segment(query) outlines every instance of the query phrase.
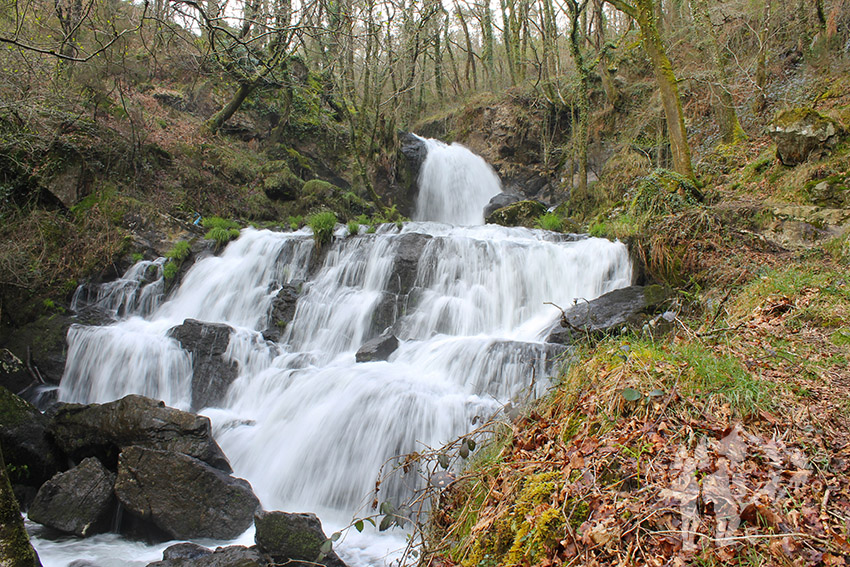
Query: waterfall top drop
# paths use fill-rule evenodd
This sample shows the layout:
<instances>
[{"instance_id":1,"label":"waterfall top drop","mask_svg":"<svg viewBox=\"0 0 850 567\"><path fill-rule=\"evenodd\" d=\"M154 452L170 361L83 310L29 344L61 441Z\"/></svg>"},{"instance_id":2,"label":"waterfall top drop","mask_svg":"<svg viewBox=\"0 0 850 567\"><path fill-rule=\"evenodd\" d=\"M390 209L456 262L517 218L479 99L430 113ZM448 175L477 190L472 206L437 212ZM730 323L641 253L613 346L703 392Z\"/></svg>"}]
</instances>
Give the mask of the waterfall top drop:
<instances>
[{"instance_id":1,"label":"waterfall top drop","mask_svg":"<svg viewBox=\"0 0 850 567\"><path fill-rule=\"evenodd\" d=\"M419 190L414 219L424 221L433 221L466 226L484 224L483 210L491 198L501 192L501 182L494 170L485 160L460 144L454 143L450 145L431 139L424 139L427 149L427 154L418 178Z\"/></svg>"}]
</instances>

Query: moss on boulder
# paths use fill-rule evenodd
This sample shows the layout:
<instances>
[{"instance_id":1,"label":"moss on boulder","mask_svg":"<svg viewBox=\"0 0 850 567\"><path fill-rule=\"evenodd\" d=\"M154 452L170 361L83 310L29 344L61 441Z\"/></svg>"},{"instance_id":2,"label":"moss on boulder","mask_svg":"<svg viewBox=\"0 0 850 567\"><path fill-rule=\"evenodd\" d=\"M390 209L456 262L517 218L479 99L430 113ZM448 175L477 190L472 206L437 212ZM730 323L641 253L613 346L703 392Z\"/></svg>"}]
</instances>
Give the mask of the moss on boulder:
<instances>
[{"instance_id":1,"label":"moss on boulder","mask_svg":"<svg viewBox=\"0 0 850 567\"><path fill-rule=\"evenodd\" d=\"M842 127L838 122L808 107L783 110L778 113L769 127L769 133L777 145L777 156L785 166L794 166L804 162L811 158L818 159L830 151L837 143L844 132Z\"/></svg>"},{"instance_id":2,"label":"moss on boulder","mask_svg":"<svg viewBox=\"0 0 850 567\"><path fill-rule=\"evenodd\" d=\"M539 217L547 212L547 208L542 202L531 200L525 200L513 203L492 212L486 219L486 223L491 224L496 224L508 227L521 226L529 228L535 227Z\"/></svg>"}]
</instances>

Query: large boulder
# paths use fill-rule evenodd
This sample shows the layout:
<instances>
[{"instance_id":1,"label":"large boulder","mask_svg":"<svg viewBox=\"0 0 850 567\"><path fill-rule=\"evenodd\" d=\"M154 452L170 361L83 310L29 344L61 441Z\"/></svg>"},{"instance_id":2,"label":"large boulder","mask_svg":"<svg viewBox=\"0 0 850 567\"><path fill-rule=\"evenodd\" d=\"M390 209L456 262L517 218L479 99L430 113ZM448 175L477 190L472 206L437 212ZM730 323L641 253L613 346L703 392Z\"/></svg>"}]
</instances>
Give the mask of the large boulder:
<instances>
[{"instance_id":1,"label":"large boulder","mask_svg":"<svg viewBox=\"0 0 850 567\"><path fill-rule=\"evenodd\" d=\"M502 192L492 197L484 209L484 217L487 218L494 212L499 209L520 201L526 198L516 193L506 193Z\"/></svg>"},{"instance_id":2,"label":"large boulder","mask_svg":"<svg viewBox=\"0 0 850 567\"><path fill-rule=\"evenodd\" d=\"M146 567L267 567L268 563L256 547L232 546L218 548L214 551L198 546L192 547L196 548L193 552L183 553L188 550L185 547L174 553L169 551L182 546L191 546L193 544L177 544L166 549L163 554L163 560L151 563Z\"/></svg>"},{"instance_id":3,"label":"large boulder","mask_svg":"<svg viewBox=\"0 0 850 567\"><path fill-rule=\"evenodd\" d=\"M269 314L268 327L262 334L265 340L278 341L286 328L292 321L295 314L297 301L300 295L299 290L300 286L291 284L284 284L273 300Z\"/></svg>"},{"instance_id":4,"label":"large boulder","mask_svg":"<svg viewBox=\"0 0 850 567\"><path fill-rule=\"evenodd\" d=\"M777 144L777 156L786 166L794 166L806 161L811 157L817 159L829 151L839 140L843 132L840 124L810 108L799 108L781 111L774 119L768 129L770 135Z\"/></svg>"},{"instance_id":5,"label":"large boulder","mask_svg":"<svg viewBox=\"0 0 850 567\"><path fill-rule=\"evenodd\" d=\"M489 224L496 224L508 227L522 226L530 228L534 227L539 217L547 212L547 208L542 202L531 200L519 201L493 211L485 220Z\"/></svg>"},{"instance_id":6,"label":"large boulder","mask_svg":"<svg viewBox=\"0 0 850 567\"><path fill-rule=\"evenodd\" d=\"M230 326L219 323L209 323L187 318L183 323L169 330L169 336L177 340L185 350L192 354L193 369L191 409L196 410L206 407L214 407L222 402L229 387L238 375L238 367L236 363L225 359L224 354L228 347L233 330Z\"/></svg>"},{"instance_id":7,"label":"large boulder","mask_svg":"<svg viewBox=\"0 0 850 567\"><path fill-rule=\"evenodd\" d=\"M8 390L0 386L0 444L8 466L8 473L13 484L18 484L37 488L60 470L60 459L56 448L47 437L48 419L32 405Z\"/></svg>"},{"instance_id":8,"label":"large boulder","mask_svg":"<svg viewBox=\"0 0 850 567\"><path fill-rule=\"evenodd\" d=\"M88 458L70 470L56 475L41 487L30 507L28 515L31 520L60 531L82 537L108 531L116 503L113 491L116 475L108 470L95 458Z\"/></svg>"},{"instance_id":9,"label":"large boulder","mask_svg":"<svg viewBox=\"0 0 850 567\"><path fill-rule=\"evenodd\" d=\"M387 286L387 291L400 295L404 295L410 292L415 282L419 264L424 248L433 239L431 235L416 233L406 233L396 238L395 245L393 263Z\"/></svg>"},{"instance_id":10,"label":"large boulder","mask_svg":"<svg viewBox=\"0 0 850 567\"><path fill-rule=\"evenodd\" d=\"M345 567L344 563L332 550L322 554L322 545L328 539L324 532L320 521L315 515L303 513L270 512L260 511L254 517L255 531L255 542L260 549L271 557L276 564L292 561L303 561L330 567Z\"/></svg>"},{"instance_id":11,"label":"large boulder","mask_svg":"<svg viewBox=\"0 0 850 567\"><path fill-rule=\"evenodd\" d=\"M197 459L180 453L133 446L123 450L119 458L115 493L127 513L150 523L170 537L177 539L205 538L222 539L235 539L251 526L254 513L260 505L248 482L231 476Z\"/></svg>"},{"instance_id":12,"label":"large boulder","mask_svg":"<svg viewBox=\"0 0 850 567\"><path fill-rule=\"evenodd\" d=\"M377 337L368 341L361 346L356 353L355 357L357 362L386 361L389 357L399 347L399 340L391 333L385 333Z\"/></svg>"},{"instance_id":13,"label":"large boulder","mask_svg":"<svg viewBox=\"0 0 850 567\"><path fill-rule=\"evenodd\" d=\"M549 332L546 342L560 344L568 344L586 335L597 335L612 332L619 332L623 327L640 328L648 319L648 315L656 312L669 297L667 290L658 284L648 286L631 286L612 291L590 301L581 301L565 311L560 319Z\"/></svg>"},{"instance_id":14,"label":"large boulder","mask_svg":"<svg viewBox=\"0 0 850 567\"><path fill-rule=\"evenodd\" d=\"M167 407L163 403L137 395L129 395L119 400L104 404L61 404L55 409L48 427L48 433L60 448L72 459L79 460L91 456L97 457L110 468L116 467L119 450L135 445L155 449L173 451L196 458L218 469L230 473L232 470L225 456L212 436L209 418Z\"/></svg>"}]
</instances>

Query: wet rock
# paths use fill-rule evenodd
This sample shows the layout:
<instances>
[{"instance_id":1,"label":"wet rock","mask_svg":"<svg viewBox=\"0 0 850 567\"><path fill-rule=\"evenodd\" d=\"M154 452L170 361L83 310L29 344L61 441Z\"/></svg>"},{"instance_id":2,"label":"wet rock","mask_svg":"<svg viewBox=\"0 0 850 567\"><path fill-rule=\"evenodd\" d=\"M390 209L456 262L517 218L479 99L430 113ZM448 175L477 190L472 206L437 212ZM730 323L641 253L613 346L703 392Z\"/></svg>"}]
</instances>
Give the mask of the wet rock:
<instances>
[{"instance_id":1,"label":"wet rock","mask_svg":"<svg viewBox=\"0 0 850 567\"><path fill-rule=\"evenodd\" d=\"M423 139L409 132L399 132L399 140L401 144L400 150L406 161L408 167L413 177L417 178L424 162L427 156L427 145Z\"/></svg>"},{"instance_id":2,"label":"wet rock","mask_svg":"<svg viewBox=\"0 0 850 567\"><path fill-rule=\"evenodd\" d=\"M524 200L524 197L520 195L512 193L500 193L491 198L484 210L484 217L487 218L494 212L499 209L514 203Z\"/></svg>"},{"instance_id":3,"label":"wet rock","mask_svg":"<svg viewBox=\"0 0 850 567\"><path fill-rule=\"evenodd\" d=\"M266 567L268 563L256 547L232 546L217 548L214 552L199 546L193 546L206 551L206 553L195 557L184 557L180 556L166 557L170 549L181 546L188 546L194 544L177 544L166 549L162 561L151 563L146 567Z\"/></svg>"},{"instance_id":4,"label":"wet rock","mask_svg":"<svg viewBox=\"0 0 850 567\"><path fill-rule=\"evenodd\" d=\"M37 554L30 544L18 504L11 489L2 452L0 452L0 565L7 567L42 567Z\"/></svg>"},{"instance_id":5,"label":"wet rock","mask_svg":"<svg viewBox=\"0 0 850 567\"><path fill-rule=\"evenodd\" d=\"M387 291L400 295L405 295L409 293L415 282L420 258L426 246L432 239L431 235L416 233L409 233L399 236L396 242L395 256L393 261L393 265L387 286Z\"/></svg>"},{"instance_id":6,"label":"wet rock","mask_svg":"<svg viewBox=\"0 0 850 567\"><path fill-rule=\"evenodd\" d=\"M496 224L508 227L522 226L532 228L536 225L538 217L547 212L547 207L539 201L526 200L516 202L496 210L485 219L486 223L491 224Z\"/></svg>"},{"instance_id":7,"label":"wet rock","mask_svg":"<svg viewBox=\"0 0 850 567\"><path fill-rule=\"evenodd\" d=\"M594 335L619 332L624 327L640 329L651 314L659 309L668 298L668 291L660 285L631 286L610 292L590 301L581 301L565 311L559 322L554 325L545 342L560 344L568 344L588 334Z\"/></svg>"},{"instance_id":8,"label":"wet rock","mask_svg":"<svg viewBox=\"0 0 850 567\"><path fill-rule=\"evenodd\" d=\"M386 361L393 352L398 349L399 343L397 337L390 333L385 333L380 336L366 342L358 350L355 357L357 362Z\"/></svg>"},{"instance_id":9,"label":"wet rock","mask_svg":"<svg viewBox=\"0 0 850 567\"><path fill-rule=\"evenodd\" d=\"M48 419L31 404L4 388L0 387L0 444L8 466L8 473L13 484L18 484L37 488L59 471L60 457L56 448L49 440L47 434Z\"/></svg>"},{"instance_id":10,"label":"wet rock","mask_svg":"<svg viewBox=\"0 0 850 567\"><path fill-rule=\"evenodd\" d=\"M206 407L215 407L223 401L228 389L238 374L238 367L235 362L227 360L223 356L227 349L233 329L225 324L204 322L187 318L182 324L169 330L169 336L177 340L185 350L192 354L193 368L191 409L196 410Z\"/></svg>"},{"instance_id":11,"label":"wet rock","mask_svg":"<svg viewBox=\"0 0 850 567\"><path fill-rule=\"evenodd\" d=\"M843 133L841 126L834 120L821 114L810 108L799 108L782 111L775 117L768 130L770 135L777 144L777 156L785 166L794 166L807 161L810 157L818 159L830 151L838 142Z\"/></svg>"},{"instance_id":12,"label":"wet rock","mask_svg":"<svg viewBox=\"0 0 850 567\"><path fill-rule=\"evenodd\" d=\"M300 295L299 290L300 286L291 284L284 284L273 300L269 316L268 327L262 334L265 340L278 341L283 334L286 328L292 321L295 314L297 301Z\"/></svg>"},{"instance_id":13,"label":"wet rock","mask_svg":"<svg viewBox=\"0 0 850 567\"><path fill-rule=\"evenodd\" d=\"M130 395L117 401L104 404L61 404L55 409L48 427L48 433L60 448L75 461L94 455L109 468L116 467L119 450L135 445L155 449L173 451L201 460L216 468L229 473L232 469L220 448L213 438L209 418L167 407L163 403L137 395Z\"/></svg>"},{"instance_id":14,"label":"wet rock","mask_svg":"<svg viewBox=\"0 0 850 567\"><path fill-rule=\"evenodd\" d=\"M80 537L85 537L108 530L115 506L113 491L116 475L107 470L96 458L88 458L70 470L56 475L44 484L39 490L29 509L29 518L38 523Z\"/></svg>"},{"instance_id":15,"label":"wet rock","mask_svg":"<svg viewBox=\"0 0 850 567\"><path fill-rule=\"evenodd\" d=\"M173 545L167 548L163 552L163 560L191 560L200 558L214 553L209 549L204 547L190 542L185 542Z\"/></svg>"},{"instance_id":16,"label":"wet rock","mask_svg":"<svg viewBox=\"0 0 850 567\"><path fill-rule=\"evenodd\" d=\"M333 550L317 561L321 554L321 546L328 539L324 532L320 521L315 515L302 513L270 512L260 511L254 517L255 530L255 541L258 547L272 558L275 563L283 563L287 561L299 561L316 562L327 567L346 567Z\"/></svg>"},{"instance_id":17,"label":"wet rock","mask_svg":"<svg viewBox=\"0 0 850 567\"><path fill-rule=\"evenodd\" d=\"M164 451L134 446L123 450L119 458L115 493L127 513L148 522L175 539L207 538L220 539L234 539L250 527L254 512L259 508L259 502L247 481L232 477L195 458L172 451Z\"/></svg>"},{"instance_id":18,"label":"wet rock","mask_svg":"<svg viewBox=\"0 0 850 567\"><path fill-rule=\"evenodd\" d=\"M0 386L7 388L13 392L20 392L33 384L33 379L22 360L11 351L5 348L0 350Z\"/></svg>"}]
</instances>

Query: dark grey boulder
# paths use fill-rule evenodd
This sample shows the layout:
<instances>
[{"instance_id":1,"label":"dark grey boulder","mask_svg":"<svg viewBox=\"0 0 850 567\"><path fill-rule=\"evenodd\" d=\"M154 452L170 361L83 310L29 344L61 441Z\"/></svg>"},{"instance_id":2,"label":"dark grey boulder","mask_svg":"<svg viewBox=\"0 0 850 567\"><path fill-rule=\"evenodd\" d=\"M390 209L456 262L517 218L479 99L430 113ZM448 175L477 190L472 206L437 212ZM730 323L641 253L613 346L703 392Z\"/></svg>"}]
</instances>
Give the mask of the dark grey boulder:
<instances>
[{"instance_id":1,"label":"dark grey boulder","mask_svg":"<svg viewBox=\"0 0 850 567\"><path fill-rule=\"evenodd\" d=\"M191 410L196 410L206 407L215 407L222 402L228 389L239 373L236 363L226 360L223 356L229 344L233 329L226 324L204 322L187 318L182 324L169 330L168 335L180 342L182 348L192 354L193 368Z\"/></svg>"},{"instance_id":2,"label":"dark grey boulder","mask_svg":"<svg viewBox=\"0 0 850 567\"><path fill-rule=\"evenodd\" d=\"M190 542L185 542L170 546L163 551L163 560L194 560L214 553L209 549L204 547Z\"/></svg>"},{"instance_id":3,"label":"dark grey boulder","mask_svg":"<svg viewBox=\"0 0 850 567\"><path fill-rule=\"evenodd\" d=\"M421 138L409 132L399 132L399 140L401 144L400 150L405 159L409 171L414 179L418 177L420 170L427 156L427 146L425 141Z\"/></svg>"},{"instance_id":4,"label":"dark grey boulder","mask_svg":"<svg viewBox=\"0 0 850 567\"><path fill-rule=\"evenodd\" d=\"M173 451L196 458L228 473L232 470L224 454L212 436L209 418L167 407L161 402L137 395L130 395L116 401L104 404L61 404L56 407L48 427L48 433L60 448L74 460L81 460L86 457L95 456L109 468L114 469L117 463L118 453L124 448L135 445L155 449Z\"/></svg>"},{"instance_id":5,"label":"dark grey boulder","mask_svg":"<svg viewBox=\"0 0 850 567\"><path fill-rule=\"evenodd\" d=\"M37 488L60 470L61 458L57 449L47 436L48 419L30 403L5 388L0 387L0 444L7 463L10 480L14 485L23 485Z\"/></svg>"},{"instance_id":6,"label":"dark grey boulder","mask_svg":"<svg viewBox=\"0 0 850 567\"><path fill-rule=\"evenodd\" d=\"M357 362L386 361L393 352L398 348L399 344L397 337L390 333L385 333L364 343L356 353L355 357Z\"/></svg>"},{"instance_id":7,"label":"dark grey boulder","mask_svg":"<svg viewBox=\"0 0 850 567\"><path fill-rule=\"evenodd\" d=\"M425 248L432 239L431 235L416 233L407 233L398 237L395 242L393 264L387 286L387 290L398 295L404 295L410 292L415 282L420 259Z\"/></svg>"},{"instance_id":8,"label":"dark grey boulder","mask_svg":"<svg viewBox=\"0 0 850 567\"><path fill-rule=\"evenodd\" d=\"M267 340L278 341L283 334L286 328L292 321L295 314L297 301L300 295L299 290L300 286L291 284L284 284L273 300L270 311L267 329L263 331L263 337Z\"/></svg>"},{"instance_id":9,"label":"dark grey boulder","mask_svg":"<svg viewBox=\"0 0 850 567\"><path fill-rule=\"evenodd\" d=\"M648 316L657 311L669 297L667 290L658 284L648 286L631 286L612 291L590 301L581 301L566 310L560 319L549 332L546 343L568 344L585 336L619 332L623 327L640 328L648 320Z\"/></svg>"},{"instance_id":10,"label":"dark grey boulder","mask_svg":"<svg viewBox=\"0 0 850 567\"><path fill-rule=\"evenodd\" d=\"M345 567L344 563L332 550L326 554L322 554L321 546L328 538L323 531L320 520L313 514L300 513L270 512L260 511L254 517L255 531L255 542L260 549L271 557L276 564L292 561L304 561L331 567Z\"/></svg>"},{"instance_id":11,"label":"dark grey boulder","mask_svg":"<svg viewBox=\"0 0 850 567\"><path fill-rule=\"evenodd\" d=\"M116 475L108 470L95 458L87 458L75 467L63 473L59 473L42 485L30 507L28 517L33 521L60 531L81 537L85 537L107 531L114 513L116 502L113 491Z\"/></svg>"},{"instance_id":12,"label":"dark grey boulder","mask_svg":"<svg viewBox=\"0 0 850 567\"><path fill-rule=\"evenodd\" d=\"M207 553L193 557L165 557L169 550L176 546L172 546L165 550L163 560L151 563L146 567L265 567L269 564L256 547L232 546L217 548L214 552L196 545ZM191 544L177 544L181 545L193 545Z\"/></svg>"},{"instance_id":13,"label":"dark grey boulder","mask_svg":"<svg viewBox=\"0 0 850 567\"><path fill-rule=\"evenodd\" d=\"M247 481L232 477L199 460L180 453L137 447L128 447L122 451L119 459L115 493L127 513L151 524L174 539L208 538L219 539L235 539L251 526L254 512L259 508L259 502Z\"/></svg>"},{"instance_id":14,"label":"dark grey boulder","mask_svg":"<svg viewBox=\"0 0 850 567\"><path fill-rule=\"evenodd\" d=\"M526 197L512 193L501 193L492 197L484 209L484 217L487 218L494 212L499 209L508 205L524 200Z\"/></svg>"},{"instance_id":15,"label":"dark grey boulder","mask_svg":"<svg viewBox=\"0 0 850 567\"><path fill-rule=\"evenodd\" d=\"M777 156L785 166L794 166L807 161L810 157L817 159L829 152L838 142L843 133L841 126L834 120L821 114L810 108L798 108L781 111L774 119L767 130L777 145Z\"/></svg>"}]
</instances>

